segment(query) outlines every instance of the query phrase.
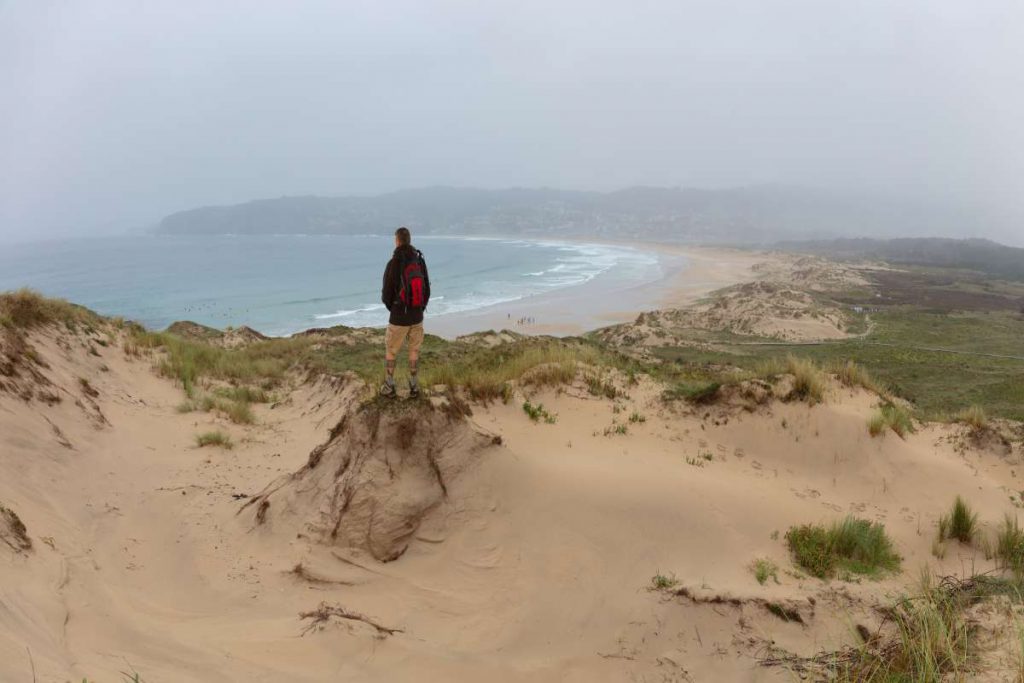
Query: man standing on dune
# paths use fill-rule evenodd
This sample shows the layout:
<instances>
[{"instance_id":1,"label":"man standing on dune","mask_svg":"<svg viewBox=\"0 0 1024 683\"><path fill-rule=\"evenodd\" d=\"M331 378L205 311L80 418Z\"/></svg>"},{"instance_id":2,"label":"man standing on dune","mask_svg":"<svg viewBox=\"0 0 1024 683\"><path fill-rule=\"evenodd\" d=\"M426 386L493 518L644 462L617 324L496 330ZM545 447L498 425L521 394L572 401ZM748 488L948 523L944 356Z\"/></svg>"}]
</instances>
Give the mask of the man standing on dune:
<instances>
[{"instance_id":1,"label":"man standing on dune","mask_svg":"<svg viewBox=\"0 0 1024 683\"><path fill-rule=\"evenodd\" d=\"M386 379L380 390L381 395L392 398L397 395L394 378L396 358L404 341L408 338L409 378L410 398L419 397L418 374L418 355L424 336L423 315L430 297L430 284L425 261L421 252L411 246L411 232L405 227L399 227L395 233L395 250L385 269L383 280L382 301L390 313L389 322L385 337Z\"/></svg>"}]
</instances>

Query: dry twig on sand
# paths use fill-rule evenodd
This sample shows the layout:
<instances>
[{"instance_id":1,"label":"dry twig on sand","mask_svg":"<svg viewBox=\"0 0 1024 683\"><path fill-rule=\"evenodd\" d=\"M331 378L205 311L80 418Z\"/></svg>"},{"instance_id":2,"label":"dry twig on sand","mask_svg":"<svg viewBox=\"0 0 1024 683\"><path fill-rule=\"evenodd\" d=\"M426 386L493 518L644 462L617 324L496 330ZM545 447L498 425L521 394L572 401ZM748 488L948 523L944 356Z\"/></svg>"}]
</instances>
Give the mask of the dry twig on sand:
<instances>
[{"instance_id":1,"label":"dry twig on sand","mask_svg":"<svg viewBox=\"0 0 1024 683\"><path fill-rule=\"evenodd\" d=\"M316 610L300 613L300 619L312 619L311 623L306 626L301 635L304 635L328 622L333 618L361 622L367 624L375 629L378 638L385 638L396 633L403 633L403 629L385 627L370 618L355 612L352 612L341 606L321 603Z\"/></svg>"}]
</instances>

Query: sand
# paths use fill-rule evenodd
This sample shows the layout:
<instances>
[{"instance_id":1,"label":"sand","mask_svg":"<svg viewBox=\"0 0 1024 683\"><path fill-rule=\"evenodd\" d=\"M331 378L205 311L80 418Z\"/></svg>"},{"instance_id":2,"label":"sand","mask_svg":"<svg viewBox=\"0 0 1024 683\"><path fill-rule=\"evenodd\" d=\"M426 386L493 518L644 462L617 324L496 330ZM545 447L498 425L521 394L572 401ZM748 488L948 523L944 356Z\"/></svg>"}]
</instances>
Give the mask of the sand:
<instances>
[{"instance_id":1,"label":"sand","mask_svg":"<svg viewBox=\"0 0 1024 683\"><path fill-rule=\"evenodd\" d=\"M450 443L432 436L428 452L409 450L394 419L357 410L362 391L350 377L303 382L277 405L257 408L257 425L237 426L207 414L180 414L181 389L152 373L153 358L128 358L115 343L91 355L79 337L51 328L32 336L59 404L0 392L0 502L23 520L32 549L0 548L0 681L122 680L121 671L138 671L145 681L687 681L789 681L792 674L756 663L771 642L803 655L851 642L853 623L878 624L872 607L911 585L922 566L947 573L992 567L977 549L953 544L942 561L930 554L937 521L957 493L969 498L988 527L1013 510L1006 493L1017 490L1021 454L975 449L955 426L927 426L908 437L870 437L865 425L878 397L833 384L823 405L771 402L755 408L692 408L660 401L660 388L645 379L616 402L591 397L582 385L527 394L557 416L556 424L532 423L514 400L447 416L464 439ZM833 520L848 513L884 522L904 559L904 573L877 582L827 582L796 575L779 534L793 524ZM346 471L359 461L379 469L375 481L390 481L360 503L361 521L334 538L325 522L339 519ZM403 516L411 526L393 561L380 562L358 532L377 523L372 510L402 511L411 499L420 507ZM215 427L231 433L235 449L196 448L193 435ZM779 565L778 581L759 586L748 567L759 556ZM319 445L332 479L309 479L310 456ZM648 590L656 572L676 579L683 593ZM260 520L251 496L281 486ZM765 607L770 600L799 615L802 623L782 621ZM427 477L429 458L441 458L442 492ZM719 260L706 256L707 278L723 276ZM612 424L627 424L627 434L613 433ZM347 457L359 445L366 457Z\"/></svg>"},{"instance_id":2,"label":"sand","mask_svg":"<svg viewBox=\"0 0 1024 683\"><path fill-rule=\"evenodd\" d=\"M640 248L657 252L665 275L654 282L637 284L622 281L613 273L596 277L589 283L469 312L432 317L428 308L425 326L428 332L449 338L483 330L500 330L506 328L525 334L575 335L600 327L634 320L641 311L682 307L700 299L717 289L753 279L755 266L778 263L780 256L750 251L644 243ZM519 319L531 317L535 322L518 324Z\"/></svg>"}]
</instances>

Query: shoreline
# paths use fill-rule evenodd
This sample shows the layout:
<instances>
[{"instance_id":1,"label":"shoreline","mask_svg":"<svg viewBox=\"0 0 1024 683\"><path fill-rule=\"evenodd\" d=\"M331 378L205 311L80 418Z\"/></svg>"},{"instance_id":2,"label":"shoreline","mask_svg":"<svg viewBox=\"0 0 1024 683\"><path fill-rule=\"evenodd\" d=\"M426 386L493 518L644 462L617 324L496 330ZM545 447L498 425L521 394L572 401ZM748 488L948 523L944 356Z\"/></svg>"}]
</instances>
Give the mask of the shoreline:
<instances>
[{"instance_id":1,"label":"shoreline","mask_svg":"<svg viewBox=\"0 0 1024 683\"><path fill-rule=\"evenodd\" d=\"M508 330L529 335L569 336L582 334L611 325L634 321L641 312L669 308L678 308L691 304L716 290L751 279L754 275L753 265L771 257L764 253L737 249L674 245L662 243L560 239L545 241L625 247L655 253L664 272L655 280L630 283L613 271L601 274L586 283L536 295L512 302L431 318L428 310L425 326L427 332L448 339L475 332ZM519 319L529 317L536 322L518 325Z\"/></svg>"}]
</instances>

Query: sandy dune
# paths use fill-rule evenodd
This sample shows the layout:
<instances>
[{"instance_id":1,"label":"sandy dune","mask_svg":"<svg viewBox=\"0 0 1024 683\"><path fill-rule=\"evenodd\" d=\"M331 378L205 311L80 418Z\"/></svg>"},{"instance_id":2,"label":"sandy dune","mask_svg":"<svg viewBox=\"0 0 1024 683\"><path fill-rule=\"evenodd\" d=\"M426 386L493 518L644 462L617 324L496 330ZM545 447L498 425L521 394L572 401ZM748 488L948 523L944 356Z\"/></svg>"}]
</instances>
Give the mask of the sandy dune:
<instances>
[{"instance_id":1,"label":"sandy dune","mask_svg":"<svg viewBox=\"0 0 1024 683\"><path fill-rule=\"evenodd\" d=\"M138 670L146 681L641 681L793 680L789 671L757 665L772 643L805 656L852 641L852 624L878 622L871 606L906 587L925 565L946 573L991 567L978 551L954 544L941 562L930 553L938 517L958 493L968 497L986 522L1001 520L1017 482L1020 454L976 450L951 427L925 427L905 441L892 434L872 439L864 425L878 398L833 385L824 404L770 402L751 411L733 407L695 408L661 402L659 388L645 378L618 401L592 398L582 385L529 395L557 416L557 424L531 423L516 401L474 407L467 419L441 399L410 408L426 429L414 446L400 430L401 415L358 407L364 394L354 378L322 378L301 384L276 406L258 409L255 426L239 427L207 414L178 414L182 390L151 372L152 358L128 358L115 344L92 356L77 335L51 328L32 336L57 403L0 392L0 502L25 524L31 550L0 545L0 680L40 680L120 680L122 671ZM882 581L826 582L796 575L778 533L795 524L834 519L849 512L884 522L904 558L904 573ZM233 434L235 449L196 448L193 436L214 425ZM778 583L757 584L748 566L757 557L771 557L780 567ZM656 572L679 579L673 592L647 590ZM254 494L271 491L261 524ZM356 495L357 518L346 517L345 495ZM768 610L769 602L800 619L786 622ZM452 442L441 439L444 424L460 436ZM433 458L443 489L430 476Z\"/></svg>"}]
</instances>

